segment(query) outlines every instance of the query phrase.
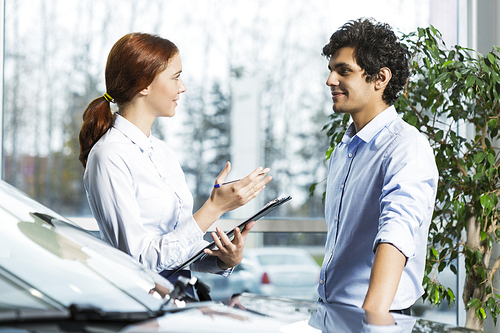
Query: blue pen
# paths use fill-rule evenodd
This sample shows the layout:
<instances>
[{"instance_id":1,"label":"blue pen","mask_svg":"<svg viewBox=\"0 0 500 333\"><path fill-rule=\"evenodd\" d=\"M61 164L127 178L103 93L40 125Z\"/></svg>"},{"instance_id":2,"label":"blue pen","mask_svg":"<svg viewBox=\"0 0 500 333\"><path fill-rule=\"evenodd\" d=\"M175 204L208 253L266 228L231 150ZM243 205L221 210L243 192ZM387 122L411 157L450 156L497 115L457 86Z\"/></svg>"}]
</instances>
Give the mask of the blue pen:
<instances>
[{"instance_id":1,"label":"blue pen","mask_svg":"<svg viewBox=\"0 0 500 333\"><path fill-rule=\"evenodd\" d=\"M223 184L216 184L215 183L214 188L218 188L222 185L225 185L237 182L241 180L242 179L237 179L235 180L234 180L222 183ZM263 172L261 173L259 173L258 176L264 175L265 173Z\"/></svg>"}]
</instances>

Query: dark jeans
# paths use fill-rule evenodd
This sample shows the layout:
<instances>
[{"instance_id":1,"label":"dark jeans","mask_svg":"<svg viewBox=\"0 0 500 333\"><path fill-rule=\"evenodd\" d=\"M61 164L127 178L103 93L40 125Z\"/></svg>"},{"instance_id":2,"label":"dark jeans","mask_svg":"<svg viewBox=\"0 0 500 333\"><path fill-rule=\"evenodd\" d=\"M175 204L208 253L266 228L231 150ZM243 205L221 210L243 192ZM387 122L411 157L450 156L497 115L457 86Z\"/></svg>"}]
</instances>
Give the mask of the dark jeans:
<instances>
[{"instance_id":1,"label":"dark jeans","mask_svg":"<svg viewBox=\"0 0 500 333\"><path fill-rule=\"evenodd\" d=\"M167 279L167 280L175 286L175 284L177 281L179 276L183 276L187 278L191 278L191 271L189 270L182 270L172 274L172 270L165 270L161 272L160 271L160 275ZM190 294L189 296L193 297L195 295L193 287L191 285L187 285L186 292Z\"/></svg>"}]
</instances>

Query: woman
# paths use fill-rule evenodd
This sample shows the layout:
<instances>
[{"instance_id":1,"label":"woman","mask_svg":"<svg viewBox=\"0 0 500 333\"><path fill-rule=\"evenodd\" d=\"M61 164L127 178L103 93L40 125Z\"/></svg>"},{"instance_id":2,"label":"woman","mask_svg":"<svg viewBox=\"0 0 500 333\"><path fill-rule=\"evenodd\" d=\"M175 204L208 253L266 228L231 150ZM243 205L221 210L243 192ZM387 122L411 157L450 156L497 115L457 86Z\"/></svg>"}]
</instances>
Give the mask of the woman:
<instances>
[{"instance_id":1,"label":"woman","mask_svg":"<svg viewBox=\"0 0 500 333\"><path fill-rule=\"evenodd\" d=\"M207 202L193 215L193 198L186 184L184 174L174 153L166 143L157 139L150 134L152 124L157 117L173 117L180 94L187 90L181 79L182 65L178 49L172 42L154 35L139 33L125 35L113 46L108 57L105 73L106 93L90 103L83 115L84 122L80 132L80 160L85 169L84 182L88 200L93 214L98 223L102 238L115 247L131 255L146 266L167 277L171 271L208 244L201 238L209 227L226 212L242 206L259 194L270 180L271 176L263 177L270 169L258 168L245 178L232 184L214 188ZM205 250L206 255L189 269L226 275L241 261L246 236L253 224L249 224L242 232L237 231L232 243L219 228L212 236L219 250ZM229 161L216 179L215 184L223 183L231 168ZM117 104L118 112L113 115L110 106L112 102ZM169 276L172 283L178 276Z\"/></svg>"}]
</instances>

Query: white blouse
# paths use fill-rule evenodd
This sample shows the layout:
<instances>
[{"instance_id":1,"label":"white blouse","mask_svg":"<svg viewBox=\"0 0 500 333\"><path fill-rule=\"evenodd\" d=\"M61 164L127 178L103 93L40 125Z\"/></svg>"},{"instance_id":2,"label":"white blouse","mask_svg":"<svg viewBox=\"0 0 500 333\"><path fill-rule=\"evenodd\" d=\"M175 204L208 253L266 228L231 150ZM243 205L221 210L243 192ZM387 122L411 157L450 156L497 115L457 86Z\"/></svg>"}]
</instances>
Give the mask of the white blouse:
<instances>
[{"instance_id":1,"label":"white blouse","mask_svg":"<svg viewBox=\"0 0 500 333\"><path fill-rule=\"evenodd\" d=\"M84 176L84 183L91 210L99 226L102 239L135 258L146 266L158 272L168 269L174 269L209 243L202 239L203 233L193 218L193 199L186 183L184 174L173 150L164 142L152 136L147 137L140 129L120 115L116 115L114 124L93 147L89 155ZM216 273L221 272L216 263L216 257L206 256L199 262L191 265L192 270Z\"/></svg>"}]
</instances>

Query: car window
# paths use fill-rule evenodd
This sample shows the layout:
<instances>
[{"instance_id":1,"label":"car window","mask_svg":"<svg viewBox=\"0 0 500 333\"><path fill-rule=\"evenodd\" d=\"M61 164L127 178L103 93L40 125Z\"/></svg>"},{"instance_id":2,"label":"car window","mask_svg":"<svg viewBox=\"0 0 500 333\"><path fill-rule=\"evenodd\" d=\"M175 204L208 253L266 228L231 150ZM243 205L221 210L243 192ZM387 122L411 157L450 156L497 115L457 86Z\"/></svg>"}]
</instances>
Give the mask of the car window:
<instances>
[{"instance_id":1,"label":"car window","mask_svg":"<svg viewBox=\"0 0 500 333\"><path fill-rule=\"evenodd\" d=\"M43 296L38 294L33 290L19 286L14 282L6 278L6 272L0 271L0 294L1 298L0 303L0 312L12 309L17 309L21 308L26 309L35 309L46 310L55 308L49 302L44 300Z\"/></svg>"},{"instance_id":2,"label":"car window","mask_svg":"<svg viewBox=\"0 0 500 333\"><path fill-rule=\"evenodd\" d=\"M265 254L257 256L261 265L266 266L294 265L311 265L311 260L305 256L284 254L286 255L279 254L281 255L270 255Z\"/></svg>"}]
</instances>

